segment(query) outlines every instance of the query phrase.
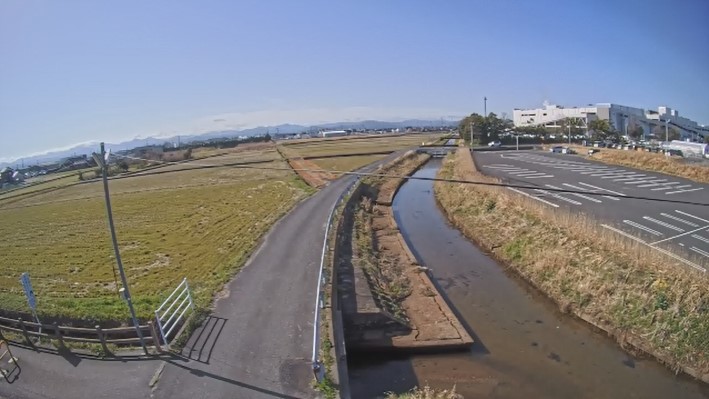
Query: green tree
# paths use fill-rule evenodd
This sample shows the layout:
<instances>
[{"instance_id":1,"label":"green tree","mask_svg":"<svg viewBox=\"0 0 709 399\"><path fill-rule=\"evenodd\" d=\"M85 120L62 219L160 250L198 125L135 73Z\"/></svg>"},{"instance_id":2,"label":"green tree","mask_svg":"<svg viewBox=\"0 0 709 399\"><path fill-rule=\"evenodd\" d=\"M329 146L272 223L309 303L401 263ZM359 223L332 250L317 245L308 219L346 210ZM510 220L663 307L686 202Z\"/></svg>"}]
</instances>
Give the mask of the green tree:
<instances>
[{"instance_id":1,"label":"green tree","mask_svg":"<svg viewBox=\"0 0 709 399\"><path fill-rule=\"evenodd\" d=\"M473 138L475 144L484 143L495 140L499 140L500 134L505 131L512 128L512 122L506 119L498 118L496 114L491 112L487 117L474 113L460 121L458 129L462 138L467 142L470 142L471 123L472 124Z\"/></svg>"},{"instance_id":2,"label":"green tree","mask_svg":"<svg viewBox=\"0 0 709 399\"><path fill-rule=\"evenodd\" d=\"M642 126L638 125L634 125L628 132L629 136L635 140L637 140L641 139L644 135L644 130Z\"/></svg>"},{"instance_id":3,"label":"green tree","mask_svg":"<svg viewBox=\"0 0 709 399\"><path fill-rule=\"evenodd\" d=\"M615 134L615 130L612 126L608 120L600 119L596 119L588 123L589 128L593 133L593 139L605 139Z\"/></svg>"}]
</instances>

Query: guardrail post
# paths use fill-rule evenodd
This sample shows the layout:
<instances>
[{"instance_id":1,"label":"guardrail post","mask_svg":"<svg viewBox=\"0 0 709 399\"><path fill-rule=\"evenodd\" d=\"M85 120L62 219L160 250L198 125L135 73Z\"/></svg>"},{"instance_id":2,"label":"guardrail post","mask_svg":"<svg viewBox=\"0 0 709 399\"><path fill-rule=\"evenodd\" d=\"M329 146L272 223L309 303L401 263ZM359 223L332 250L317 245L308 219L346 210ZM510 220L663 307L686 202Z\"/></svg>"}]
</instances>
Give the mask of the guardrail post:
<instances>
[{"instance_id":1,"label":"guardrail post","mask_svg":"<svg viewBox=\"0 0 709 399\"><path fill-rule=\"evenodd\" d=\"M186 278L184 278L184 282L189 300L190 308L191 306L192 311L194 311L194 306L192 297L190 289Z\"/></svg>"},{"instance_id":2,"label":"guardrail post","mask_svg":"<svg viewBox=\"0 0 709 399\"><path fill-rule=\"evenodd\" d=\"M37 349L34 344L31 340L28 333L27 329L21 316L18 320L20 327L22 330L26 343L34 349L36 350Z\"/></svg>"},{"instance_id":3,"label":"guardrail post","mask_svg":"<svg viewBox=\"0 0 709 399\"><path fill-rule=\"evenodd\" d=\"M52 324L54 329L55 337L59 340L60 346L64 347L65 346L61 332L57 322L55 322Z\"/></svg>"},{"instance_id":4,"label":"guardrail post","mask_svg":"<svg viewBox=\"0 0 709 399\"><path fill-rule=\"evenodd\" d=\"M158 353L163 353L162 347L160 343L160 341L155 325L151 319L147 323L151 337L153 343Z\"/></svg>"},{"instance_id":5,"label":"guardrail post","mask_svg":"<svg viewBox=\"0 0 709 399\"><path fill-rule=\"evenodd\" d=\"M169 350L170 349L169 344L165 336L165 334L160 318L159 311L155 311L156 320L157 326L158 328L164 344L167 349Z\"/></svg>"},{"instance_id":6,"label":"guardrail post","mask_svg":"<svg viewBox=\"0 0 709 399\"><path fill-rule=\"evenodd\" d=\"M106 341L105 333L104 333L99 325L96 325L95 328L103 350L104 354L108 355L110 352L107 346Z\"/></svg>"}]
</instances>

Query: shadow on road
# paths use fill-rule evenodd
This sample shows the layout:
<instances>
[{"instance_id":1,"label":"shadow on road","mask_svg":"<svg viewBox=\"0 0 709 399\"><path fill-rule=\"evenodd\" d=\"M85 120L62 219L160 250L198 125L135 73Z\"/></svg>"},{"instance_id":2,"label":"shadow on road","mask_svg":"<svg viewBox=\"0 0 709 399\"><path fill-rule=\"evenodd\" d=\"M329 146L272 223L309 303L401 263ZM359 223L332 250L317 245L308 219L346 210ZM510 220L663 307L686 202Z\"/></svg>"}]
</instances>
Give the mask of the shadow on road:
<instances>
[{"instance_id":1,"label":"shadow on road","mask_svg":"<svg viewBox=\"0 0 709 399\"><path fill-rule=\"evenodd\" d=\"M209 316L195 332L194 332L181 352L183 356L201 363L209 364L213 350L220 335L228 319L213 316Z\"/></svg>"},{"instance_id":2,"label":"shadow on road","mask_svg":"<svg viewBox=\"0 0 709 399\"><path fill-rule=\"evenodd\" d=\"M188 371L192 374L199 377L204 377L213 379L237 386L271 396L278 398L289 399L300 399L296 397L276 392L225 377L205 371L190 367L187 365L175 360L166 360L167 363ZM187 360L178 356L173 357L183 361Z\"/></svg>"}]
</instances>

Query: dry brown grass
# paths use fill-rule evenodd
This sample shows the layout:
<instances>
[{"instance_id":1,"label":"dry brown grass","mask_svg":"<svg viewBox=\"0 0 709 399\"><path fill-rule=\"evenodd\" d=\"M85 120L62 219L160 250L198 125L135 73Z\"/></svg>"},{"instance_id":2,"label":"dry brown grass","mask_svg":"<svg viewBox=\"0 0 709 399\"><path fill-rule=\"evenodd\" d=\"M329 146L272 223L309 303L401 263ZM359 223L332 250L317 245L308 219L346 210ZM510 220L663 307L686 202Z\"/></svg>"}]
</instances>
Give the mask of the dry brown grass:
<instances>
[{"instance_id":1,"label":"dry brown grass","mask_svg":"<svg viewBox=\"0 0 709 399\"><path fill-rule=\"evenodd\" d=\"M386 399L462 399L463 396L455 392L455 386L450 390L438 390L431 388L427 385L422 388L415 388L409 392L401 394L397 394L390 392L386 393Z\"/></svg>"},{"instance_id":2,"label":"dry brown grass","mask_svg":"<svg viewBox=\"0 0 709 399\"><path fill-rule=\"evenodd\" d=\"M700 165L687 164L682 158L672 157L668 157L662 154L639 151L631 151L612 149L603 149L588 158L610 164L619 165L650 171L659 172L689 179L703 183L709 183L709 167ZM586 148L579 146L576 150L581 154L585 153Z\"/></svg>"},{"instance_id":3,"label":"dry brown grass","mask_svg":"<svg viewBox=\"0 0 709 399\"><path fill-rule=\"evenodd\" d=\"M636 243L618 239L611 233L601 230L594 221L570 214L551 210L501 188L469 185L456 185L438 182L434 185L437 198L451 221L470 239L508 265L556 302L563 311L572 313L609 331L623 344L629 342L656 356L675 370L684 369L695 375L709 377L709 279L704 275L687 269ZM446 161L440 172L441 177L483 181L494 181L474 171L468 151L459 151L455 157Z\"/></svg>"}]
</instances>

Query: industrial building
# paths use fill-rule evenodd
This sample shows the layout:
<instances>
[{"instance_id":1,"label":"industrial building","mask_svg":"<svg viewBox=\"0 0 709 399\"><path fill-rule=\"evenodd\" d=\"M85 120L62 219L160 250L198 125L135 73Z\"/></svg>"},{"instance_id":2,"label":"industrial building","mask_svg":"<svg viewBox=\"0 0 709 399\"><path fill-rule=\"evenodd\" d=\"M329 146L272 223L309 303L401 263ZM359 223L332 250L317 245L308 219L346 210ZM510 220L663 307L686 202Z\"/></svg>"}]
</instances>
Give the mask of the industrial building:
<instances>
[{"instance_id":1,"label":"industrial building","mask_svg":"<svg viewBox=\"0 0 709 399\"><path fill-rule=\"evenodd\" d=\"M589 122L596 119L608 120L613 127L627 138L629 132L642 129L642 138L654 136L661 140L665 139L665 124L669 128L679 132L681 140L700 141L709 141L709 126L700 125L696 122L680 116L678 111L665 106L658 107L656 111L608 103L569 108L545 103L543 108L531 109L514 109L513 114L513 122L516 127L533 126L542 126L552 128L560 128L560 122L567 118L575 118L579 120L582 127L587 127Z\"/></svg>"}]
</instances>

